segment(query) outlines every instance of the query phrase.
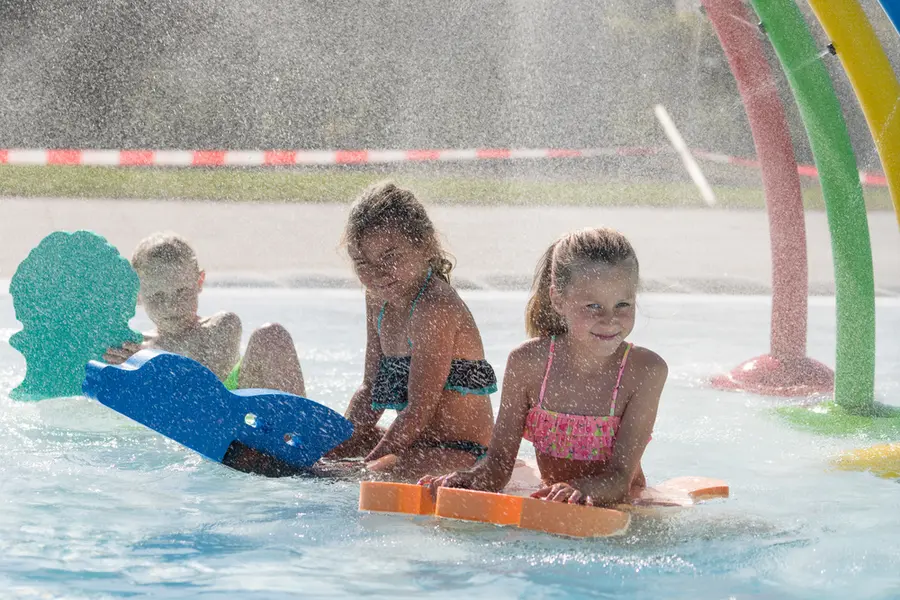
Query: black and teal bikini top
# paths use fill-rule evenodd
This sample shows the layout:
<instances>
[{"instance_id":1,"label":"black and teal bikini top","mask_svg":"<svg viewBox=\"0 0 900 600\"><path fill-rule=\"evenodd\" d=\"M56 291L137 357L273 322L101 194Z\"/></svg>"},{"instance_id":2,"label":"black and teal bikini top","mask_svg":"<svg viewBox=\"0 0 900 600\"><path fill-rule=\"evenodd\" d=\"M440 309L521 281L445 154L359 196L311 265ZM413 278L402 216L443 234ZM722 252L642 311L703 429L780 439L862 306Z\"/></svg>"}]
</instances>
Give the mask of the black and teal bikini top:
<instances>
[{"instance_id":1,"label":"black and teal bikini top","mask_svg":"<svg viewBox=\"0 0 900 600\"><path fill-rule=\"evenodd\" d=\"M380 361L379 368L372 391L372 410L391 409L401 411L408 405L408 389L411 361L411 356L383 356ZM486 360L452 359L450 371L444 389L455 391L462 394L488 395L497 391L497 380L494 370ZM416 304L429 282L433 272L430 269L427 276L412 304L409 317L413 314ZM380 335L382 322L387 302L382 307L377 320L377 329ZM412 348L412 341L407 337L408 345Z\"/></svg>"}]
</instances>

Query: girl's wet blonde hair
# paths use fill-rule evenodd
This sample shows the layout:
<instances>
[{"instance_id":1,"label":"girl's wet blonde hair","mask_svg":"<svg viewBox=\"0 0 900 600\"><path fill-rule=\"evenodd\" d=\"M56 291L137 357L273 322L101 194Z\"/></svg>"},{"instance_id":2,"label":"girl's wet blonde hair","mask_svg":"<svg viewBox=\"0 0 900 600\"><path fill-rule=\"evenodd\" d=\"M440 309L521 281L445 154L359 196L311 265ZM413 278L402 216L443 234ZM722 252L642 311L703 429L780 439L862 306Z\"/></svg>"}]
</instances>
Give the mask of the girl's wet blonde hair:
<instances>
[{"instance_id":1,"label":"girl's wet blonde hair","mask_svg":"<svg viewBox=\"0 0 900 600\"><path fill-rule=\"evenodd\" d=\"M389 180L371 185L361 193L352 206L342 241L343 245L357 245L368 232L380 229L389 229L402 235L414 245L425 249L429 255L429 264L434 275L449 283L450 275L454 265L449 254L443 249L432 221L428 216L424 206L411 191L400 188Z\"/></svg>"},{"instance_id":2,"label":"girl's wet blonde hair","mask_svg":"<svg viewBox=\"0 0 900 600\"><path fill-rule=\"evenodd\" d=\"M634 261L635 269L638 269L638 262L633 247L624 235L610 228L589 228L565 234L550 245L539 260L534 276L531 295L526 308L526 331L530 337L546 337L563 334L567 331L566 323L561 315L553 308L550 297L551 285L561 291L571 280L572 275L576 268L591 263L614 265L630 259Z\"/></svg>"}]
</instances>

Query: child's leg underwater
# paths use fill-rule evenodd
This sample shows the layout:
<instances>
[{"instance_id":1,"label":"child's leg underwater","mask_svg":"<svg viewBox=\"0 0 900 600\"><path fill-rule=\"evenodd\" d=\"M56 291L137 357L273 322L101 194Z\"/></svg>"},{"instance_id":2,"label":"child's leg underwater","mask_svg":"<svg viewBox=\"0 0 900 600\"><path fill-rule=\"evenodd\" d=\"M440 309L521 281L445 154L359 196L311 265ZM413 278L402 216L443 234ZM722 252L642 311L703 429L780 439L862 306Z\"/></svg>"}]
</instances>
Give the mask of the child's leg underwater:
<instances>
[{"instance_id":1,"label":"child's leg underwater","mask_svg":"<svg viewBox=\"0 0 900 600\"><path fill-rule=\"evenodd\" d=\"M274 389L305 397L305 386L299 359L291 336L285 328L278 324L267 324L252 333L240 367L239 387L243 389L255 388Z\"/></svg>"},{"instance_id":2,"label":"child's leg underwater","mask_svg":"<svg viewBox=\"0 0 900 600\"><path fill-rule=\"evenodd\" d=\"M241 472L269 477L282 477L302 474L306 472L283 462L276 458L249 447L237 441L233 441L222 460L223 464Z\"/></svg>"},{"instance_id":3,"label":"child's leg underwater","mask_svg":"<svg viewBox=\"0 0 900 600\"><path fill-rule=\"evenodd\" d=\"M355 429L352 437L348 440L327 454L324 458L336 460L351 458L364 457L370 453L378 444L386 432L384 428L374 426L372 427Z\"/></svg>"}]
</instances>

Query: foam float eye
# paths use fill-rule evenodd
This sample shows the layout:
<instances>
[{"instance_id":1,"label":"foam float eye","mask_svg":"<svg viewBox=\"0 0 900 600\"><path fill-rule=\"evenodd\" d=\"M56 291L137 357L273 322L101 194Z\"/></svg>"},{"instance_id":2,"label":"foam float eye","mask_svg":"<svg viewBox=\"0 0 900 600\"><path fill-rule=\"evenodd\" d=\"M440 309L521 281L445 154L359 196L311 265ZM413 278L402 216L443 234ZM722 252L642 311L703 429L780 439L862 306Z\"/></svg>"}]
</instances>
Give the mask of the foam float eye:
<instances>
[{"instance_id":1,"label":"foam float eye","mask_svg":"<svg viewBox=\"0 0 900 600\"><path fill-rule=\"evenodd\" d=\"M245 416L244 420L247 425L251 427L257 427L257 416L251 413L249 413Z\"/></svg>"}]
</instances>

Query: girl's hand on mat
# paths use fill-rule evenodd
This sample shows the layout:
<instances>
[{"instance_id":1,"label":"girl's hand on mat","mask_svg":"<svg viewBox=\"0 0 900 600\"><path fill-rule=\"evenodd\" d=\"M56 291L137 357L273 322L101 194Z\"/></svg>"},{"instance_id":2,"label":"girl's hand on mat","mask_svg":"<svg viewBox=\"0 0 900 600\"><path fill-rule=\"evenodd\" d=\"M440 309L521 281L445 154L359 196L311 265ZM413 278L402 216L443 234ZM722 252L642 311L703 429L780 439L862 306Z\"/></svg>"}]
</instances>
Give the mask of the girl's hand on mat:
<instances>
[{"instance_id":1,"label":"girl's hand on mat","mask_svg":"<svg viewBox=\"0 0 900 600\"><path fill-rule=\"evenodd\" d=\"M560 502L564 502L572 504L577 504L592 503L590 497L585 497L582 492L574 488L567 482L558 483L542 488L530 496L533 498L538 498L551 501Z\"/></svg>"},{"instance_id":2,"label":"girl's hand on mat","mask_svg":"<svg viewBox=\"0 0 900 600\"><path fill-rule=\"evenodd\" d=\"M475 480L475 474L470 471L461 471L439 476L433 476L429 475L420 479L418 483L420 485L431 487L432 494L436 494L439 487L460 488L468 489L472 488Z\"/></svg>"},{"instance_id":3,"label":"girl's hand on mat","mask_svg":"<svg viewBox=\"0 0 900 600\"><path fill-rule=\"evenodd\" d=\"M130 342L125 342L121 347L115 348L109 348L103 356L104 361L109 364L120 364L126 361L134 354L142 349L142 344Z\"/></svg>"}]
</instances>

